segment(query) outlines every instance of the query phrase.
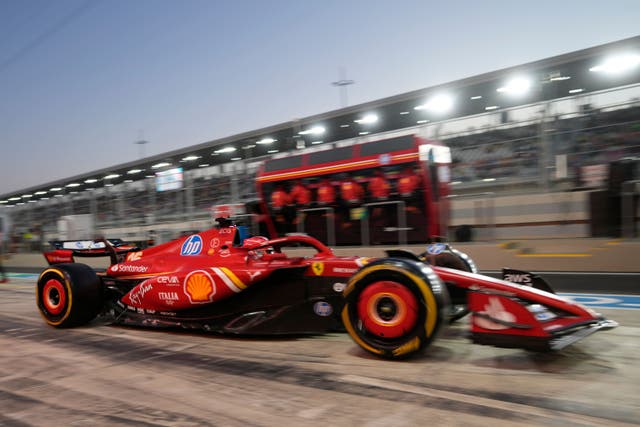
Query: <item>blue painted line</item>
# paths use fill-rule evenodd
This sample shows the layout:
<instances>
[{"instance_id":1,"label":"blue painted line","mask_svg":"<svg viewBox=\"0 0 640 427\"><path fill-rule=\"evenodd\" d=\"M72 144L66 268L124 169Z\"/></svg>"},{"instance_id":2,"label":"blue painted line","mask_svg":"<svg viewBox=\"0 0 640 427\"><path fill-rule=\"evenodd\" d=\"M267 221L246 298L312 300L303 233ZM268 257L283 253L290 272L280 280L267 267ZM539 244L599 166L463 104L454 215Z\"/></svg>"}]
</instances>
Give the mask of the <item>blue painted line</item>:
<instances>
[{"instance_id":1,"label":"blue painted line","mask_svg":"<svg viewBox=\"0 0 640 427\"><path fill-rule=\"evenodd\" d=\"M38 274L28 273L7 273L7 275L10 279L13 278L26 279L37 280L37 279L39 275Z\"/></svg>"},{"instance_id":2,"label":"blue painted line","mask_svg":"<svg viewBox=\"0 0 640 427\"><path fill-rule=\"evenodd\" d=\"M589 307L615 309L640 309L640 295L622 295L600 294L592 294L564 293L559 295L567 297L573 301Z\"/></svg>"}]
</instances>

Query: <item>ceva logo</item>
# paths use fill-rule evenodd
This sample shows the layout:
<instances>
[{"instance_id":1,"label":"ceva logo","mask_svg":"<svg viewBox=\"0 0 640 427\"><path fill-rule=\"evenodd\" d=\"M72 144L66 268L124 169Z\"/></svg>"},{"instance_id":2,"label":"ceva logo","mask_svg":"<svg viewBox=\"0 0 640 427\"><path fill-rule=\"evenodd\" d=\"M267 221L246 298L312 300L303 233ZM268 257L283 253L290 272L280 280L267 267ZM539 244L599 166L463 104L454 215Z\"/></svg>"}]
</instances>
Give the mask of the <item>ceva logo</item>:
<instances>
[{"instance_id":1,"label":"ceva logo","mask_svg":"<svg viewBox=\"0 0 640 427\"><path fill-rule=\"evenodd\" d=\"M203 245L202 238L198 235L193 235L186 239L182 246L180 256L200 255Z\"/></svg>"}]
</instances>

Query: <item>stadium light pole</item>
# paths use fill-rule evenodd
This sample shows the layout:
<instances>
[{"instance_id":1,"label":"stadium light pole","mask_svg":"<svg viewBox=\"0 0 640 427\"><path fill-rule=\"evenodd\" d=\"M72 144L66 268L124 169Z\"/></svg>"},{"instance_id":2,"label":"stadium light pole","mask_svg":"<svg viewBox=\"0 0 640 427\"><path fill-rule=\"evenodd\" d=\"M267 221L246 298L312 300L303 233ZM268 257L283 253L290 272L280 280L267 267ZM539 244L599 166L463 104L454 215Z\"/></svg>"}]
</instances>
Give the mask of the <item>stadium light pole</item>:
<instances>
[{"instance_id":1,"label":"stadium light pole","mask_svg":"<svg viewBox=\"0 0 640 427\"><path fill-rule=\"evenodd\" d=\"M149 143L150 142L142 139L137 141L136 141L133 143L139 145L139 158L142 159L145 157L145 153L144 146L145 145Z\"/></svg>"},{"instance_id":2,"label":"stadium light pole","mask_svg":"<svg viewBox=\"0 0 640 427\"><path fill-rule=\"evenodd\" d=\"M348 106L348 99L347 86L351 85L356 82L353 80L346 79L346 72L344 68L345 67L341 67L339 72L340 76L340 80L330 83L334 86L338 87L340 90L341 107L344 108Z\"/></svg>"}]
</instances>

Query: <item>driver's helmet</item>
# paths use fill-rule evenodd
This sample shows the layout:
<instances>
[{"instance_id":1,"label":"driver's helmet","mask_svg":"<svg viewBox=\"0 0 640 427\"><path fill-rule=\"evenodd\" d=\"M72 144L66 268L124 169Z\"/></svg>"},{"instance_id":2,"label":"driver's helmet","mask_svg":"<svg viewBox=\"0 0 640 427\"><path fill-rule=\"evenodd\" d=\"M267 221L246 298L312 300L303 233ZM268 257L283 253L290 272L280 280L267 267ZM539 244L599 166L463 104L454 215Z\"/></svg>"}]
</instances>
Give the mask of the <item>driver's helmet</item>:
<instances>
[{"instance_id":1,"label":"driver's helmet","mask_svg":"<svg viewBox=\"0 0 640 427\"><path fill-rule=\"evenodd\" d=\"M264 245L267 241L268 243L269 239L263 236L255 236L244 239L242 246L244 248L251 249Z\"/></svg>"}]
</instances>

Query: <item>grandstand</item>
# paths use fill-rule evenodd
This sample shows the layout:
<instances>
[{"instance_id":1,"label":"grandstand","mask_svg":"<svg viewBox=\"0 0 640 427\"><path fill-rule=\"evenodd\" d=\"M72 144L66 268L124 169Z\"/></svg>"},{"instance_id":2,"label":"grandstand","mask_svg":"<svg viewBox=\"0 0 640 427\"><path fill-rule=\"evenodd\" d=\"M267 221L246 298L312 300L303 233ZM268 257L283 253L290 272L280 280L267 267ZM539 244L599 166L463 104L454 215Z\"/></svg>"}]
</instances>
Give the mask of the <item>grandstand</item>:
<instances>
[{"instance_id":1,"label":"grandstand","mask_svg":"<svg viewBox=\"0 0 640 427\"><path fill-rule=\"evenodd\" d=\"M20 242L19 235L36 229L42 241L55 236L57 219L63 215L94 215L97 232L142 241L153 230L160 240L167 240L186 230L200 229L210 225L210 210L213 205L247 202L255 198L254 176L261 161L270 156L283 156L293 151L334 144L347 139L362 141L374 138L381 133L416 133L444 141L452 150L453 218L452 227L468 224L486 232L481 237L493 239L527 235L548 236L584 237L599 234L593 230L593 192L607 187L610 164L624 158L640 156L640 36L599 46L309 117L208 142L22 190L0 196L0 211L12 222L16 245ZM524 193L556 194L562 209L549 208L559 219L535 220L526 213L503 215L495 210L495 206L509 206L511 202L498 199ZM180 167L180 187L158 192L156 172ZM621 53L631 61L625 70L610 69L608 57ZM633 231L638 214L633 211ZM463 212L473 210L473 218ZM537 221L539 228L530 228Z\"/></svg>"}]
</instances>

